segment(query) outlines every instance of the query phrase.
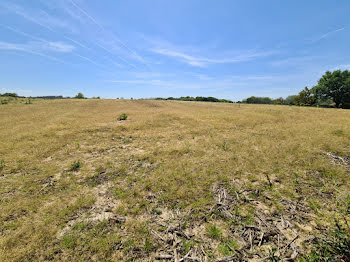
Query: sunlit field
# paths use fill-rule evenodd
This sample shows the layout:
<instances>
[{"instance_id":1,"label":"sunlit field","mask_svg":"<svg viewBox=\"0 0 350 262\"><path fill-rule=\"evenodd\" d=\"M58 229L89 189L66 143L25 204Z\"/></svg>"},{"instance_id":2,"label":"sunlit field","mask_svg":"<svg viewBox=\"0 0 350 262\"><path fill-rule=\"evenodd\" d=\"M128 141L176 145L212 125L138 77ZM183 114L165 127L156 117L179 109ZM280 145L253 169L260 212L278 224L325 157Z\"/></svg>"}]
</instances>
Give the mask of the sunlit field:
<instances>
[{"instance_id":1,"label":"sunlit field","mask_svg":"<svg viewBox=\"0 0 350 262\"><path fill-rule=\"evenodd\" d=\"M0 261L152 261L157 260L180 261L257 261L277 257L299 259L313 250L315 239L319 239L337 223L343 226L350 222L350 110L286 106L140 100L34 100L28 105L25 101L0 104ZM117 121L121 113L126 113L128 117L126 121Z\"/></svg>"}]
</instances>

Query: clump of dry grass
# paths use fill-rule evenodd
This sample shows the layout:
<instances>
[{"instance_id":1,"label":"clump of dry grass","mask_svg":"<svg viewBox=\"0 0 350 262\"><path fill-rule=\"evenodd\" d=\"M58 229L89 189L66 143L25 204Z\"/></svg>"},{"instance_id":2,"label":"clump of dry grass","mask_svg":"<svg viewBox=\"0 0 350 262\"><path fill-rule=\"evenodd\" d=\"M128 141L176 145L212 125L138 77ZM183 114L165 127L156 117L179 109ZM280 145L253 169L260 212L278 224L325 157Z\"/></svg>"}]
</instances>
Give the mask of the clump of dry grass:
<instances>
[{"instance_id":1,"label":"clump of dry grass","mask_svg":"<svg viewBox=\"0 0 350 262\"><path fill-rule=\"evenodd\" d=\"M186 256L213 259L233 256L248 259L272 256L291 256L294 251L307 253L311 245L310 235L315 237L331 224L334 216L340 221L349 220L349 168L333 160L350 156L350 111L327 109L279 106L136 100L35 100L29 108L23 103L8 104L0 107L0 208L0 261L44 260L143 260L161 258L181 259ZM262 220L270 227L276 226L282 230L268 237L267 227ZM115 121L115 116L128 111L128 121ZM225 205L217 206L219 196L221 201L225 199ZM286 245L293 240L284 251L278 243ZM278 255L272 248L280 249ZM296 231L299 237L294 239Z\"/></svg>"}]
</instances>

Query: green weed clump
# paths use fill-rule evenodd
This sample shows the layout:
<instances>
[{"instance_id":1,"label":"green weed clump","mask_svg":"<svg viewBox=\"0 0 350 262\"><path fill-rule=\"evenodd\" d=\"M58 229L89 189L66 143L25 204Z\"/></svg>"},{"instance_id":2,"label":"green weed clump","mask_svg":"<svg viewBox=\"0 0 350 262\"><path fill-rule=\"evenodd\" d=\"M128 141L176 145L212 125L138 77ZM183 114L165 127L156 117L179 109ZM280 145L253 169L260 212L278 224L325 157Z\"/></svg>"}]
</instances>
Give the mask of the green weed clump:
<instances>
[{"instance_id":1,"label":"green weed clump","mask_svg":"<svg viewBox=\"0 0 350 262\"><path fill-rule=\"evenodd\" d=\"M222 236L222 230L219 228L218 228L216 224L212 224L208 226L207 231L210 237L214 239L218 239L217 240L221 238Z\"/></svg>"},{"instance_id":2,"label":"green weed clump","mask_svg":"<svg viewBox=\"0 0 350 262\"><path fill-rule=\"evenodd\" d=\"M78 171L81 167L82 165L80 161L76 161L71 164L70 171Z\"/></svg>"},{"instance_id":3,"label":"green weed clump","mask_svg":"<svg viewBox=\"0 0 350 262\"><path fill-rule=\"evenodd\" d=\"M127 120L128 117L126 113L122 113L124 114L121 114L118 118L119 121Z\"/></svg>"}]
</instances>

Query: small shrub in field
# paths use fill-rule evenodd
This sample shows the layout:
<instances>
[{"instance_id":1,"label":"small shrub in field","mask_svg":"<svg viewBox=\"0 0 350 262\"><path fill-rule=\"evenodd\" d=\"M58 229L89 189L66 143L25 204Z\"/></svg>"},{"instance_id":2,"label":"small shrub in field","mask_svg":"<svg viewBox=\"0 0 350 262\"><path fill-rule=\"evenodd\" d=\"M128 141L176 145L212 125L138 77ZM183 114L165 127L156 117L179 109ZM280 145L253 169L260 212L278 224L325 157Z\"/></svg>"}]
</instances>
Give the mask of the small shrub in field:
<instances>
[{"instance_id":1,"label":"small shrub in field","mask_svg":"<svg viewBox=\"0 0 350 262\"><path fill-rule=\"evenodd\" d=\"M128 115L124 113L122 114L118 117L118 119L119 121L126 120L128 116L126 116Z\"/></svg>"},{"instance_id":2,"label":"small shrub in field","mask_svg":"<svg viewBox=\"0 0 350 262\"><path fill-rule=\"evenodd\" d=\"M70 171L77 171L81 168L81 164L82 165L80 161L75 161L77 162L73 162L71 165Z\"/></svg>"}]
</instances>

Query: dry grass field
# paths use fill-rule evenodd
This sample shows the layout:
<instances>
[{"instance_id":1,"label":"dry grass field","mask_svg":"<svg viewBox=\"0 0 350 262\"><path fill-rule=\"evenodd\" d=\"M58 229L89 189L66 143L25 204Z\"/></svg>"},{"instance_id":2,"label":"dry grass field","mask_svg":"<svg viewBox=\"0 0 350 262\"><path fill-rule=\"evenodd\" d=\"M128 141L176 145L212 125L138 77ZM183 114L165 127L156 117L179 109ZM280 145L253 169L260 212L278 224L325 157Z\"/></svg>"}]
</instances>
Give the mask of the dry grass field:
<instances>
[{"instance_id":1,"label":"dry grass field","mask_svg":"<svg viewBox=\"0 0 350 262\"><path fill-rule=\"evenodd\" d=\"M261 105L141 100L32 100L33 104L13 103L0 105L0 261L152 261L156 260L181 261L258 261L262 259L274 261L281 257L293 259L311 251L314 239L334 225L334 218L341 224L350 223L350 110ZM122 112L129 116L125 122L116 120Z\"/></svg>"}]
</instances>

